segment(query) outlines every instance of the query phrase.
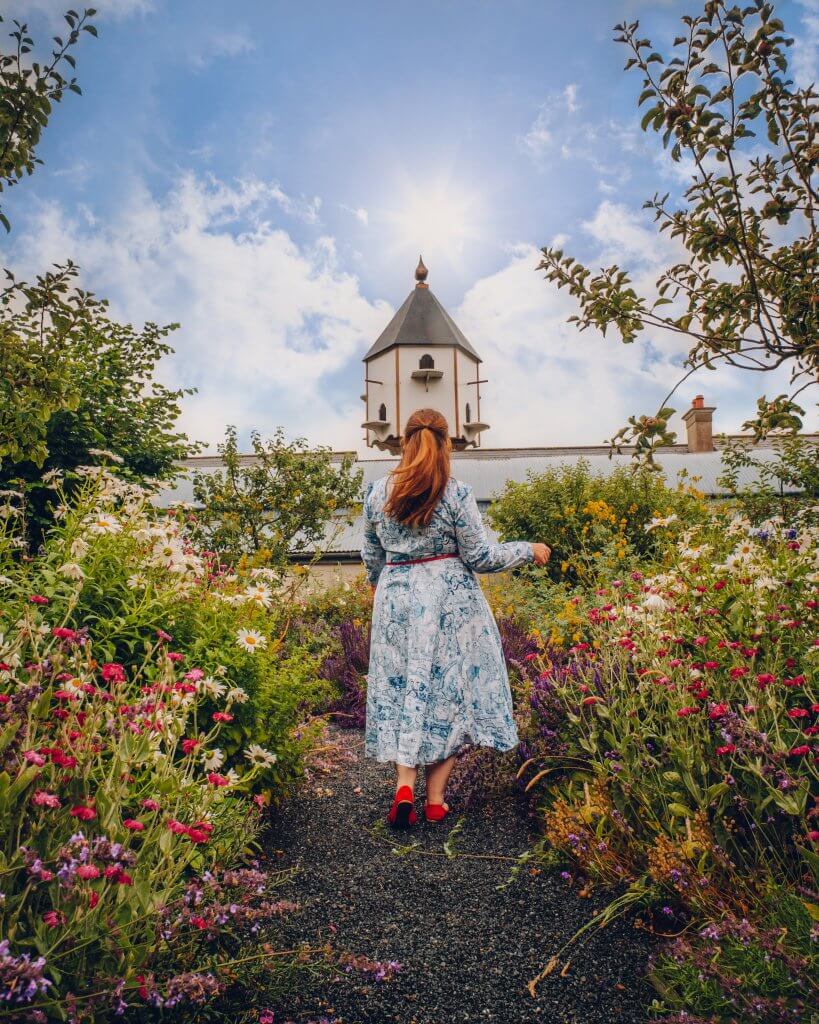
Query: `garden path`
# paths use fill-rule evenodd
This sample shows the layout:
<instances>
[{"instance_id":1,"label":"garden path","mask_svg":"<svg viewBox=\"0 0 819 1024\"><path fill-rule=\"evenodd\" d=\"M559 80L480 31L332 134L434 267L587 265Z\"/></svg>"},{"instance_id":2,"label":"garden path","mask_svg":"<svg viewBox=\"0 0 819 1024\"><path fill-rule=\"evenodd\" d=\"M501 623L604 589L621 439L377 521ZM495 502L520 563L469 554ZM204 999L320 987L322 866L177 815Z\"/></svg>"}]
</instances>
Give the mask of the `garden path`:
<instances>
[{"instance_id":1,"label":"garden path","mask_svg":"<svg viewBox=\"0 0 819 1024\"><path fill-rule=\"evenodd\" d=\"M514 861L486 856L518 857L532 840L526 823L511 798L469 815L451 842L457 854L449 859L443 848L458 820L457 806L450 820L439 826L422 824L407 834L389 833L379 825L391 792L389 767L363 760L361 732L332 732L347 754L331 774L317 775L274 821L270 840L280 867L298 869L283 894L301 905L286 921L284 940L294 945L332 943L333 949L362 955L373 961L399 961L401 969L392 979L379 982L364 972L332 973L311 985L299 980L299 994L276 1007L275 1021L330 1021L334 1024L530 1024L642 1024L651 993L643 977L648 951L647 936L625 922L616 922L573 951L570 970L564 978L556 971L538 985L533 999L526 984L606 900L578 898L555 873L523 869L506 887ZM395 855L393 848L416 840L419 846L407 856Z\"/></svg>"}]
</instances>

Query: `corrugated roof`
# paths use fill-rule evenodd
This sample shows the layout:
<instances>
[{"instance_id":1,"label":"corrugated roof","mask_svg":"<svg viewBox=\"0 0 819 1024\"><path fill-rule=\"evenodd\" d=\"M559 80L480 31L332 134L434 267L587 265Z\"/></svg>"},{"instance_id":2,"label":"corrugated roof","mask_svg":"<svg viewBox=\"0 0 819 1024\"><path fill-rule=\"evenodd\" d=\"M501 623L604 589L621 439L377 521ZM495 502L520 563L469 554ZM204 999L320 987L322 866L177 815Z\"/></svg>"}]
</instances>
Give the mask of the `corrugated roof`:
<instances>
[{"instance_id":1,"label":"corrugated roof","mask_svg":"<svg viewBox=\"0 0 819 1024\"><path fill-rule=\"evenodd\" d=\"M529 475L541 473L549 468L575 464L582 458L588 463L592 472L607 477L618 467L629 467L632 463L631 454L625 453L609 458L605 449L595 448L557 449L490 449L453 453L452 461L453 475L473 488L478 503L484 507L503 492L507 481L524 482ZM681 471L685 471L687 481L711 498L726 493L717 481L724 470L721 452L691 453L682 445L656 454L656 460L663 470L668 484L675 484ZM339 556L358 554L363 540L363 524L360 518L351 526L335 524L331 527L332 542L325 550ZM364 487L388 473L398 462L397 458L360 459L355 466L362 470ZM178 501L191 502L193 497L191 480L180 477L175 486L160 493L156 502L163 507ZM188 460L188 467L204 472L216 470L221 464L219 457L205 457ZM739 487L751 487L758 483L758 473L752 468L741 468L738 473ZM762 462L776 462L779 456L774 449L761 447L754 452L754 457ZM252 456L244 456L243 461L252 462Z\"/></svg>"},{"instance_id":2,"label":"corrugated roof","mask_svg":"<svg viewBox=\"0 0 819 1024\"><path fill-rule=\"evenodd\" d=\"M426 285L422 284L414 288L385 329L364 357L366 361L396 345L429 347L450 346L458 347L480 362L480 358L470 343L435 296Z\"/></svg>"}]
</instances>

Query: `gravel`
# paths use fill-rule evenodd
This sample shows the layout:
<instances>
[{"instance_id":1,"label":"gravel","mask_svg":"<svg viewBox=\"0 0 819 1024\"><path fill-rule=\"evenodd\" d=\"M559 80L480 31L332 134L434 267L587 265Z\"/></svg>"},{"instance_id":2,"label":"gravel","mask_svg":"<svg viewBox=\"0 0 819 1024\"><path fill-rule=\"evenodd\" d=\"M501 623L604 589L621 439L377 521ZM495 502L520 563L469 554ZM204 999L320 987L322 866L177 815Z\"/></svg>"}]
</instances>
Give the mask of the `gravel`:
<instances>
[{"instance_id":1,"label":"gravel","mask_svg":"<svg viewBox=\"0 0 819 1024\"><path fill-rule=\"evenodd\" d=\"M580 900L557 874L523 868L506 888L514 862L485 856L517 857L529 847L532 837L512 798L470 814L452 841L457 855L448 859L443 846L459 819L457 806L446 822L436 826L424 824L400 835L379 826L392 794L392 768L363 760L361 733L346 733L342 741L353 751L332 776L310 785L281 812L273 824L271 840L279 866L299 869L285 892L301 906L285 923L285 942L315 946L331 941L334 950L362 955L374 961L398 961L402 968L392 979L377 983L366 973L331 972L317 982L306 979L299 995L276 1009L276 1021L308 1022L325 1018L338 1024L471 1024L478 1022L573 1024L644 1023L652 991L643 977L649 950L647 936L620 920L563 955L572 961L565 978L556 970L538 985L533 999L526 985L573 934L607 901L603 895ZM406 856L395 855L393 847L418 841L418 848ZM417 807L421 806L424 786L419 781Z\"/></svg>"}]
</instances>

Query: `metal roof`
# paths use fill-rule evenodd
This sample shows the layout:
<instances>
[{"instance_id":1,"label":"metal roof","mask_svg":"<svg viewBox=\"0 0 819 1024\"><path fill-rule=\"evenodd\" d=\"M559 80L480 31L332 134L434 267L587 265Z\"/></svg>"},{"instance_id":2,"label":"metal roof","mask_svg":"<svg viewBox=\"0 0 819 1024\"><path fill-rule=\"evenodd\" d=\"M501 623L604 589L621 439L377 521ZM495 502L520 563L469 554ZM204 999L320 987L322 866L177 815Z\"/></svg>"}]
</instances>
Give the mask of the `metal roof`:
<instances>
[{"instance_id":1,"label":"metal roof","mask_svg":"<svg viewBox=\"0 0 819 1024\"><path fill-rule=\"evenodd\" d=\"M524 482L528 477L564 465L574 465L582 458L588 463L592 473L609 477L617 467L628 467L633 463L630 452L608 458L607 448L488 449L452 453L452 475L472 487L479 505L485 508L492 500L500 495L509 481ZM709 497L718 497L726 492L716 481L724 470L721 452L692 453L682 445L659 452L655 457L670 485L676 484L680 471L687 473L686 480ZM329 531L333 540L326 550L329 555L353 557L360 551L363 538L363 523L360 517L350 526L333 524ZM397 458L360 459L355 467L362 470L364 487L388 473L398 462ZM174 502L191 502L193 497L191 478L178 477L174 486L163 491L157 496L157 503L165 507ZM205 472L217 470L222 462L216 455L189 459L184 467ZM739 487L751 487L758 483L758 475L753 468L742 467L738 472ZM759 446L753 456L761 462L776 462L779 457L775 449ZM242 462L252 462L252 456L242 456ZM335 457L339 462L342 456L339 452Z\"/></svg>"},{"instance_id":2,"label":"metal roof","mask_svg":"<svg viewBox=\"0 0 819 1024\"><path fill-rule=\"evenodd\" d=\"M420 282L409 295L385 329L364 357L364 362L397 345L429 347L456 346L480 362L480 358L470 343L438 300L425 284Z\"/></svg>"}]
</instances>

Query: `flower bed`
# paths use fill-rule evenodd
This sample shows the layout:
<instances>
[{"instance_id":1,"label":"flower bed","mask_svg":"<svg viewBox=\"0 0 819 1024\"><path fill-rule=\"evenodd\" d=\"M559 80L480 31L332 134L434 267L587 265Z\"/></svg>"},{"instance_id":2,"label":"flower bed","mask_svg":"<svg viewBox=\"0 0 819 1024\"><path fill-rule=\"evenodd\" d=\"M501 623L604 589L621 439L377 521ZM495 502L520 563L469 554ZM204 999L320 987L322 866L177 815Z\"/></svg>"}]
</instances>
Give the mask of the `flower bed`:
<instances>
[{"instance_id":1,"label":"flower bed","mask_svg":"<svg viewBox=\"0 0 819 1024\"><path fill-rule=\"evenodd\" d=\"M235 968L276 954L258 943L276 934L276 921L291 907L276 896L277 877L248 859L260 825L260 809L296 777L311 728L300 723L328 686L312 679L317 655L300 657L298 644L286 649L274 630L290 615L259 574L239 577L189 545L177 519L153 512L146 492L91 466L87 482L68 506L53 477L60 522L35 558L27 555L18 538L16 495L9 495L0 547L0 911L0 1004L14 1020L105 1019L134 1007L166 1011L211 1002L236 979Z\"/></svg>"},{"instance_id":2,"label":"flower bed","mask_svg":"<svg viewBox=\"0 0 819 1024\"><path fill-rule=\"evenodd\" d=\"M572 598L582 640L558 652L544 644L528 694L531 714L524 739L530 758L527 779L545 799L542 813L547 841L571 859L582 876L627 887L626 903L662 902L670 931L684 931L676 947L659 959L655 973L669 1004L718 1015L715 1019L798 1020L817 995L810 971L817 926L819 706L815 683L819 674L817 528L807 525L811 510L791 525L773 519L758 527L718 509L707 523L685 530L679 522L666 524L677 542L667 549L661 570L635 571Z\"/></svg>"}]
</instances>

